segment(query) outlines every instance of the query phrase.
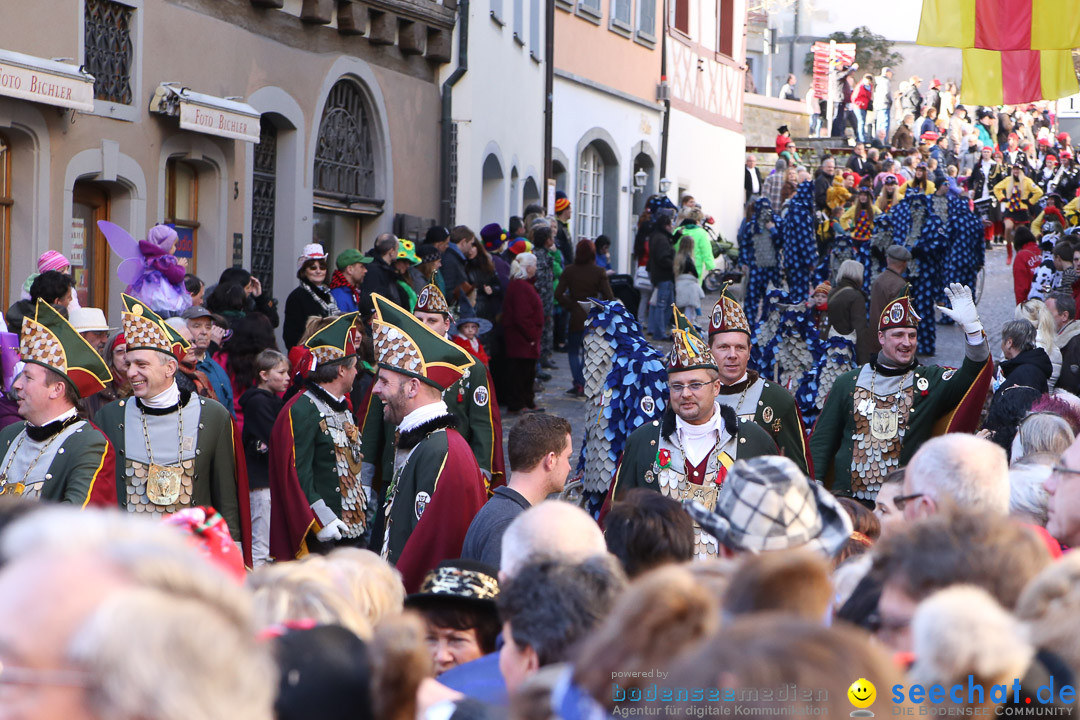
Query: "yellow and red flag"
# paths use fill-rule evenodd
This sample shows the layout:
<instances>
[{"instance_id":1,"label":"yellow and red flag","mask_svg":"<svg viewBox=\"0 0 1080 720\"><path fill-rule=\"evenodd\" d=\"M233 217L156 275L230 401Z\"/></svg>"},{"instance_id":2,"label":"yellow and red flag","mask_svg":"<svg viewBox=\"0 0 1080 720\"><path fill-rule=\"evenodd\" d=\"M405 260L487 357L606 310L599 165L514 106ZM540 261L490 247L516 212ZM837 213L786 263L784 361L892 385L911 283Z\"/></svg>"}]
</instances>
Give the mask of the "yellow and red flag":
<instances>
[{"instance_id":1,"label":"yellow and red flag","mask_svg":"<svg viewBox=\"0 0 1080 720\"><path fill-rule=\"evenodd\" d=\"M1071 48L1080 47L1080 0L924 0L917 43L921 45L963 48L963 93L965 102L993 105L1057 99L1076 93L1079 88L1071 57Z\"/></svg>"}]
</instances>

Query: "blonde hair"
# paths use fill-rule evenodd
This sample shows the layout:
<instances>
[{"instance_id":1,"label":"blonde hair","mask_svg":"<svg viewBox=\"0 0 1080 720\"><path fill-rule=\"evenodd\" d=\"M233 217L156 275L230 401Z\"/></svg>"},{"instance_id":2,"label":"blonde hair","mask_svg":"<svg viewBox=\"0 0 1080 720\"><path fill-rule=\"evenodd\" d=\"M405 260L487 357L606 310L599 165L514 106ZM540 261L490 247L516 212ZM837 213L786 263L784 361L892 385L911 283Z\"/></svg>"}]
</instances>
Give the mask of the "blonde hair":
<instances>
[{"instance_id":1,"label":"blonde hair","mask_svg":"<svg viewBox=\"0 0 1080 720\"><path fill-rule=\"evenodd\" d=\"M1014 320L1026 320L1036 328L1036 346L1048 351L1055 346L1056 331L1053 317L1043 301L1039 299L1030 299L1018 304L1014 311Z\"/></svg>"},{"instance_id":2,"label":"blonde hair","mask_svg":"<svg viewBox=\"0 0 1080 720\"><path fill-rule=\"evenodd\" d=\"M512 279L528 279L526 267L531 266L535 267L537 263L536 256L530 252L523 252L516 256L510 268L510 275Z\"/></svg>"},{"instance_id":3,"label":"blonde hair","mask_svg":"<svg viewBox=\"0 0 1080 720\"><path fill-rule=\"evenodd\" d=\"M356 548L342 547L333 550L326 556L326 560L353 607L366 617L371 626L375 627L385 618L402 613L405 591L400 573L373 551Z\"/></svg>"},{"instance_id":4,"label":"blonde hair","mask_svg":"<svg viewBox=\"0 0 1080 720\"><path fill-rule=\"evenodd\" d=\"M247 586L253 592L254 610L257 623L263 628L291 621L312 620L320 624L338 624L350 630L365 641L372 638L372 628L367 618L351 604L344 590L337 582L331 564L323 556L309 556L300 561L261 566L248 576Z\"/></svg>"}]
</instances>

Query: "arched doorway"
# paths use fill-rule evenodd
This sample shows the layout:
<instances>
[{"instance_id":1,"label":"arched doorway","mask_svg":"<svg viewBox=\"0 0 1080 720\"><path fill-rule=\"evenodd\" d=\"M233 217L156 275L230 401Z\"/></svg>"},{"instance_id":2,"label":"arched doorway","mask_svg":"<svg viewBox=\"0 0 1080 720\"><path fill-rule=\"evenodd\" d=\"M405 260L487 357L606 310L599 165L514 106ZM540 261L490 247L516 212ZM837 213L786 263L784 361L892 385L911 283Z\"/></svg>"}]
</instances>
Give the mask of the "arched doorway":
<instances>
[{"instance_id":1,"label":"arched doorway","mask_svg":"<svg viewBox=\"0 0 1080 720\"><path fill-rule=\"evenodd\" d=\"M634 190L633 199L633 214L635 218L640 215L645 206L646 201L655 191L657 184L655 166L651 157L643 152L634 157L633 168L633 174L631 180L631 186ZM645 183L643 187L638 187L636 181L638 173L645 171Z\"/></svg>"},{"instance_id":2,"label":"arched doorway","mask_svg":"<svg viewBox=\"0 0 1080 720\"><path fill-rule=\"evenodd\" d=\"M505 222L505 196L504 173L500 162L495 153L487 154L482 167L481 214L479 221L481 225L493 222L500 223Z\"/></svg>"},{"instance_id":3,"label":"arched doorway","mask_svg":"<svg viewBox=\"0 0 1080 720\"><path fill-rule=\"evenodd\" d=\"M313 179L314 209L313 238L333 257L347 248L368 249L374 245L373 220L383 212L385 201L378 170L379 162L371 104L361 83L351 78L345 78L336 82L329 92L320 123L315 153Z\"/></svg>"},{"instance_id":4,"label":"arched doorway","mask_svg":"<svg viewBox=\"0 0 1080 720\"><path fill-rule=\"evenodd\" d=\"M112 199L108 183L77 180L73 188L71 268L80 305L87 307L107 308L109 295L109 245L96 224L101 220L110 220Z\"/></svg>"},{"instance_id":5,"label":"arched doorway","mask_svg":"<svg viewBox=\"0 0 1080 720\"><path fill-rule=\"evenodd\" d=\"M534 177L527 177L523 185L523 195L522 199L523 203L522 208L527 207L531 204L542 204L540 190Z\"/></svg>"}]
</instances>

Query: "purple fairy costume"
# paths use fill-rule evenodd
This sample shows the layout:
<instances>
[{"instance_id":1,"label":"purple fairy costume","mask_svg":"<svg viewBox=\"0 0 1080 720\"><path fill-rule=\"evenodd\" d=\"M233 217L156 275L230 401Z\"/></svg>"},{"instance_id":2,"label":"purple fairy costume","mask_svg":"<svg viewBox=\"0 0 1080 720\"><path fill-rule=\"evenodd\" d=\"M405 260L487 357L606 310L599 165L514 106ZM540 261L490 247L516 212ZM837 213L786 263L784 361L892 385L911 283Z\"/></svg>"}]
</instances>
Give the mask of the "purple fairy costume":
<instances>
[{"instance_id":1,"label":"purple fairy costume","mask_svg":"<svg viewBox=\"0 0 1080 720\"><path fill-rule=\"evenodd\" d=\"M179 314L191 306L191 299L183 282L186 271L172 254L171 250L177 241L178 237L174 229L164 225L156 225L148 231L147 239L138 242L138 248L143 260L143 267L141 273L126 289L127 293L143 302L160 315L167 317Z\"/></svg>"}]
</instances>

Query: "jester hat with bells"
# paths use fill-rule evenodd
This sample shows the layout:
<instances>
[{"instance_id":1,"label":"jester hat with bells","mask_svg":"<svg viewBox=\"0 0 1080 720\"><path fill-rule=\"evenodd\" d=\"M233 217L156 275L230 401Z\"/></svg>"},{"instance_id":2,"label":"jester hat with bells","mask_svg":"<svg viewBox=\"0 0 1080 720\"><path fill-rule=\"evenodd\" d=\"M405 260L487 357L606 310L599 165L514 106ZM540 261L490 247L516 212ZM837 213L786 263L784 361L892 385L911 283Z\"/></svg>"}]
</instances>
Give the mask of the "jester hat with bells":
<instances>
[{"instance_id":1,"label":"jester hat with bells","mask_svg":"<svg viewBox=\"0 0 1080 720\"><path fill-rule=\"evenodd\" d=\"M122 294L122 298L125 309L122 316L122 323L128 352L136 350L153 350L170 355L178 361L182 360L190 348L190 343L148 306L130 295Z\"/></svg>"},{"instance_id":2,"label":"jester hat with bells","mask_svg":"<svg viewBox=\"0 0 1080 720\"><path fill-rule=\"evenodd\" d=\"M461 347L434 332L409 312L378 294L372 294L375 315L372 321L374 345L379 367L415 378L444 391L463 376L466 370L475 364L473 357Z\"/></svg>"},{"instance_id":3,"label":"jester hat with bells","mask_svg":"<svg viewBox=\"0 0 1080 720\"><path fill-rule=\"evenodd\" d=\"M96 351L54 307L39 299L36 303L34 318L24 318L20 336L20 355L23 362L36 364L58 373L75 388L80 398L87 398L104 389L113 378L105 362Z\"/></svg>"},{"instance_id":4,"label":"jester hat with bells","mask_svg":"<svg viewBox=\"0 0 1080 720\"><path fill-rule=\"evenodd\" d=\"M717 370L717 366L706 342L702 338L697 330L674 304L672 308L674 316L674 327L672 331L672 347L668 357L667 370L669 375L680 372L698 369L706 369Z\"/></svg>"},{"instance_id":5,"label":"jester hat with bells","mask_svg":"<svg viewBox=\"0 0 1080 720\"><path fill-rule=\"evenodd\" d=\"M710 339L717 334L731 332L742 332L749 336L751 332L747 318L741 304L728 294L729 282L722 287L720 297L715 304L710 317L709 334Z\"/></svg>"}]
</instances>

